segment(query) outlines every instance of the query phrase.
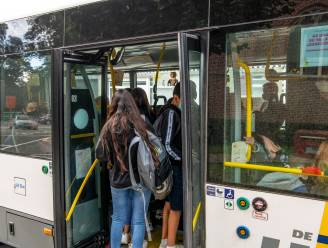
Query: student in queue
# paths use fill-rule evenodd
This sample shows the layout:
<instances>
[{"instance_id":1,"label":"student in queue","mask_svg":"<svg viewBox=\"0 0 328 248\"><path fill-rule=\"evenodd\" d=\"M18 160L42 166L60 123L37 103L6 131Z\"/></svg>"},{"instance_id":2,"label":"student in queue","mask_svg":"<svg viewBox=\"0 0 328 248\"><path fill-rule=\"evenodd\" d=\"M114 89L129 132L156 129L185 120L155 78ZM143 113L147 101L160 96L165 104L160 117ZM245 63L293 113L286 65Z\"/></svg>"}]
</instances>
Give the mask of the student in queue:
<instances>
[{"instance_id":1,"label":"student in queue","mask_svg":"<svg viewBox=\"0 0 328 248\"><path fill-rule=\"evenodd\" d=\"M173 169L173 186L171 192L166 200L163 211L162 239L161 241L160 248L180 247L176 245L176 236L183 207L183 189L182 166L181 160L182 154L181 118L181 113L180 106L181 102L180 95L180 83L175 85L173 92L173 97L171 103L167 105L163 108L159 117L155 122L155 128L159 136L160 136L170 158ZM156 127L156 122L159 125Z\"/></svg>"},{"instance_id":2,"label":"student in queue","mask_svg":"<svg viewBox=\"0 0 328 248\"><path fill-rule=\"evenodd\" d=\"M112 248L117 248L121 247L121 243L122 231L125 224L131 223L132 229L132 244L133 248L142 248L144 239L145 229L144 211L147 211L151 193L150 189L144 187L143 192L146 199L146 205L145 207L141 192L136 191L131 188L131 183L128 166L128 155L129 145L131 141L135 136L135 130L144 140L150 147L146 126L144 121L141 117L138 109L131 94L125 90L119 90L114 94L109 112L109 117L102 130L100 136L96 149L96 155L99 160L105 162L113 164L110 170L110 180L112 197L113 209L110 240ZM130 155L135 178L138 184L140 181L137 164L137 155L138 143L132 147ZM155 151L152 151L153 156L155 159Z\"/></svg>"},{"instance_id":3,"label":"student in queue","mask_svg":"<svg viewBox=\"0 0 328 248\"><path fill-rule=\"evenodd\" d=\"M134 99L142 117L147 123L152 125L154 122L156 118L154 113L153 112L149 103L147 95L145 91L141 88L135 88L133 89L132 89L131 93Z\"/></svg>"},{"instance_id":4,"label":"student in queue","mask_svg":"<svg viewBox=\"0 0 328 248\"><path fill-rule=\"evenodd\" d=\"M125 89L127 90L131 93L138 108L142 118L146 123L147 129L153 132L155 132L151 129L153 129L152 125L155 119L155 118L148 100L146 92L141 88L136 88L132 89ZM125 245L129 244L130 240L130 223L129 223L124 226L121 240L121 244ZM147 247L148 246L148 242L144 239L143 247Z\"/></svg>"}]
</instances>

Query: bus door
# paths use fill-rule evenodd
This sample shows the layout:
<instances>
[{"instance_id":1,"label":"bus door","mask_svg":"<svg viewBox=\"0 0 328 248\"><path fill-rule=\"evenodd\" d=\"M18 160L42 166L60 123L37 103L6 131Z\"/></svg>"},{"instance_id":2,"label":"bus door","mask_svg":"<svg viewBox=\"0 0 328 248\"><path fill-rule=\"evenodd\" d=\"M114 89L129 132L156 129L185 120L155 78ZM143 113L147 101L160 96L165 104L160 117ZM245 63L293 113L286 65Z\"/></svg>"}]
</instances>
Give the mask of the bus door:
<instances>
[{"instance_id":1,"label":"bus door","mask_svg":"<svg viewBox=\"0 0 328 248\"><path fill-rule=\"evenodd\" d=\"M54 96L54 111L59 122L58 131L58 143L54 149L57 154L56 173L54 180L58 182L55 186L56 235L57 247L84 247L95 243L99 245L105 244L103 231L108 224L104 223L107 219L105 207L106 196L102 194L102 175L100 166L96 166L95 170L88 180L71 217L66 218L79 189L95 159L95 147L106 112L106 96L105 92L106 62L97 60L91 55L79 54L60 49L54 51L54 82L57 96Z\"/></svg>"},{"instance_id":2,"label":"bus door","mask_svg":"<svg viewBox=\"0 0 328 248\"><path fill-rule=\"evenodd\" d=\"M203 217L204 219L204 202L203 198L204 184L204 162L203 150L204 146L203 137L205 136L204 119L205 107L203 103L206 78L205 77L205 60L206 42L206 37L184 33L180 33L178 37L179 47L180 71L182 98L182 126L183 148L183 156L182 160L183 164L184 194L184 211L183 215L184 223L184 243L185 247L204 247L204 235L205 231Z\"/></svg>"}]
</instances>

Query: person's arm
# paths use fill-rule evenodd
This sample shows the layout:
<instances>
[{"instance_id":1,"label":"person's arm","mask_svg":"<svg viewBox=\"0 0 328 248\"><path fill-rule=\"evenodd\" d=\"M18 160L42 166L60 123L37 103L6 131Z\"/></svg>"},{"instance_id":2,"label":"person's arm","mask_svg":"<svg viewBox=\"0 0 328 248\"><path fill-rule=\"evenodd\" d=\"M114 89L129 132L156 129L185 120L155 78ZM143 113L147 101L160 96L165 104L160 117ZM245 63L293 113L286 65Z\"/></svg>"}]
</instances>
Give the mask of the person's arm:
<instances>
[{"instance_id":1,"label":"person's arm","mask_svg":"<svg viewBox=\"0 0 328 248\"><path fill-rule=\"evenodd\" d=\"M96 145L95 151L95 155L97 159L101 162L106 162L106 163L110 162L111 164L112 160L112 155L110 151L109 152L110 146L110 144L109 143L107 148L103 143L102 145L102 137L103 135L101 131L100 136Z\"/></svg>"},{"instance_id":2,"label":"person's arm","mask_svg":"<svg viewBox=\"0 0 328 248\"><path fill-rule=\"evenodd\" d=\"M176 112L172 110L168 110L163 117L163 122L161 135L162 141L168 154L169 154L170 158L174 160L181 161L182 153L181 148L177 147L177 145L173 142L176 137L177 134L182 133L178 131L181 129L181 123L180 118Z\"/></svg>"}]
</instances>

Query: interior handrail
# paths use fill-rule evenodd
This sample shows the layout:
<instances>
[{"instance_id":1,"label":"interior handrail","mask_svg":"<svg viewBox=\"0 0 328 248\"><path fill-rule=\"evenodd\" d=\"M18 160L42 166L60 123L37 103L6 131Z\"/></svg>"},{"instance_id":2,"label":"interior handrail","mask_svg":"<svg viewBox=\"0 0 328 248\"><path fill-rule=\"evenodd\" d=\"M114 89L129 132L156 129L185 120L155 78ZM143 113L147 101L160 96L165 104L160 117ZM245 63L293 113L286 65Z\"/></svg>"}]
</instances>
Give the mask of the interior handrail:
<instances>
[{"instance_id":1,"label":"interior handrail","mask_svg":"<svg viewBox=\"0 0 328 248\"><path fill-rule=\"evenodd\" d=\"M194 216L192 224L193 232L196 230L197 225L200 213L201 208L202 206L201 202L199 202Z\"/></svg>"},{"instance_id":2,"label":"interior handrail","mask_svg":"<svg viewBox=\"0 0 328 248\"><path fill-rule=\"evenodd\" d=\"M161 47L159 58L157 64L156 72L155 77L155 81L153 89L154 98L155 102L154 100L154 105L156 106L158 100L157 93L157 89L159 74L160 69L164 54L164 52L166 48L166 43L164 42Z\"/></svg>"},{"instance_id":3,"label":"interior handrail","mask_svg":"<svg viewBox=\"0 0 328 248\"><path fill-rule=\"evenodd\" d=\"M111 78L112 84L112 95L114 95L116 91L116 83L115 72L112 61L111 62L111 57L115 57L116 55L115 49L113 48L108 54L108 62L110 69Z\"/></svg>"},{"instance_id":4,"label":"interior handrail","mask_svg":"<svg viewBox=\"0 0 328 248\"><path fill-rule=\"evenodd\" d=\"M252 138L252 92L251 77L251 73L248 65L240 60L238 56L237 62L238 66L242 68L245 72L246 82L246 137L250 138L251 136ZM251 157L252 147L249 143L247 146L247 152L246 157L247 161L250 161Z\"/></svg>"},{"instance_id":5,"label":"interior handrail","mask_svg":"<svg viewBox=\"0 0 328 248\"><path fill-rule=\"evenodd\" d=\"M311 173L307 172L306 168L293 168L281 167L265 165L257 164L242 163L238 162L233 162L225 161L224 164L225 167L229 167L247 169L264 171L277 172L293 174L309 176L323 177L328 178L328 177L324 172L316 173Z\"/></svg>"},{"instance_id":6,"label":"interior handrail","mask_svg":"<svg viewBox=\"0 0 328 248\"><path fill-rule=\"evenodd\" d=\"M84 179L79 189L69 210L69 211L66 216L66 222L69 222L74 211L76 207L78 201L85 186L93 172L95 168L99 161L97 160L99 159L95 159L92 165L88 171L85 178Z\"/></svg>"}]
</instances>

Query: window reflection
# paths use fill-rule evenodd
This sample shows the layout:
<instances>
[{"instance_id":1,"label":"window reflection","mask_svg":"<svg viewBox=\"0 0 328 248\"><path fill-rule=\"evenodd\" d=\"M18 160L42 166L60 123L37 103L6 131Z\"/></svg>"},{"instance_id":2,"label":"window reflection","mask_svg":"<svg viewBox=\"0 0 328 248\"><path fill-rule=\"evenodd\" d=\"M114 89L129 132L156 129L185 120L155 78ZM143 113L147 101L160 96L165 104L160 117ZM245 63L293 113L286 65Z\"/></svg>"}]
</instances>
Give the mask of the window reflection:
<instances>
[{"instance_id":1,"label":"window reflection","mask_svg":"<svg viewBox=\"0 0 328 248\"><path fill-rule=\"evenodd\" d=\"M25 155L38 158L51 159L51 127L52 119L51 115L50 96L51 92L50 87L50 56L44 54L32 53L24 56L10 56L1 58L0 71L1 100L0 115L0 151L3 152Z\"/></svg>"},{"instance_id":2,"label":"window reflection","mask_svg":"<svg viewBox=\"0 0 328 248\"><path fill-rule=\"evenodd\" d=\"M227 182L327 196L328 191L324 190L328 182L324 177L320 177L328 172L326 162L328 131L328 123L326 117L328 110L327 94L328 90L328 25L282 28L249 32L233 33L227 35L227 50L226 91L225 102L226 106L225 121L224 171L223 180ZM317 176L303 176L307 173L319 175Z\"/></svg>"}]
</instances>

